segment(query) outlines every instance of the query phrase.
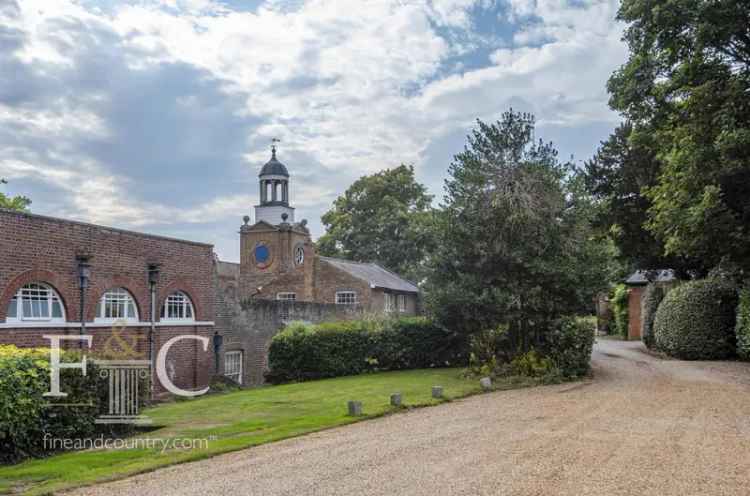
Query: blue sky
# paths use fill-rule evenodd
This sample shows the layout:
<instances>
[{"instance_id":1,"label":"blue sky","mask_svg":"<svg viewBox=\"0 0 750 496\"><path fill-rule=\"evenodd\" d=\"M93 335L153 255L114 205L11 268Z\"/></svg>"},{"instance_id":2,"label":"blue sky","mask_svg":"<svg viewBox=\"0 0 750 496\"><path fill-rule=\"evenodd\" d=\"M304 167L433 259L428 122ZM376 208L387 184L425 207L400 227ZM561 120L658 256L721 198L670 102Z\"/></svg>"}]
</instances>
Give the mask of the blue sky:
<instances>
[{"instance_id":1,"label":"blue sky","mask_svg":"<svg viewBox=\"0 0 750 496\"><path fill-rule=\"evenodd\" d=\"M190 0L96 1L0 0L0 176L10 180L3 192L31 196L33 212L213 243L222 260L239 259L238 227L257 202L257 172L268 157L271 138L282 139L278 155L292 173L291 194L298 218L308 218L315 238L321 234L320 214L359 176L404 163L414 163L418 177L439 199L447 167L476 120L494 120L510 107L536 114L538 137L555 142L563 157L586 160L619 120L607 107L606 79L626 58L621 25L614 20L618 1L549 0Z\"/></svg>"}]
</instances>

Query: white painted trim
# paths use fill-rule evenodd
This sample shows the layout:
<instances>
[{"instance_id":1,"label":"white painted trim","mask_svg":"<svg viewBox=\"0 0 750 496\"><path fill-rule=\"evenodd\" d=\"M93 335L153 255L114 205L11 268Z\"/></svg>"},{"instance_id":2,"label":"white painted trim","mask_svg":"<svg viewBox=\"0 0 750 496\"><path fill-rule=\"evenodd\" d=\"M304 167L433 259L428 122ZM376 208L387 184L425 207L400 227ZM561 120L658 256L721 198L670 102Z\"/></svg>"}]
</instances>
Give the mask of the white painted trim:
<instances>
[{"instance_id":1,"label":"white painted trim","mask_svg":"<svg viewBox=\"0 0 750 496\"><path fill-rule=\"evenodd\" d=\"M0 323L0 329L49 328L80 328L81 324L77 322L53 323L45 322L47 323L31 323L25 322L23 323ZM194 321L190 322L178 321L155 322L155 327L185 327L208 326L215 326L215 321ZM116 327L150 327L151 322L126 322ZM114 327L112 323L107 324L95 322L86 322L86 328L109 328Z\"/></svg>"}]
</instances>

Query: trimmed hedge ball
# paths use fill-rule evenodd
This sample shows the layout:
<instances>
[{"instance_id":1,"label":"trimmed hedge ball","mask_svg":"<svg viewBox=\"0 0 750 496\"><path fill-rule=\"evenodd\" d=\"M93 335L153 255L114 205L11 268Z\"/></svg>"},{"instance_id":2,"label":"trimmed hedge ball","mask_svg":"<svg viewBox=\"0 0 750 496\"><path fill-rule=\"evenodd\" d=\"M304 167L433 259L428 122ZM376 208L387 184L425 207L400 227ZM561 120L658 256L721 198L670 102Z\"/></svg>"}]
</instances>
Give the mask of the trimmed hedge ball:
<instances>
[{"instance_id":1,"label":"trimmed hedge ball","mask_svg":"<svg viewBox=\"0 0 750 496\"><path fill-rule=\"evenodd\" d=\"M737 304L737 293L734 287L724 281L705 279L686 283L668 292L658 308L654 323L654 335L657 348L671 356L685 360L721 359L733 356L735 352L735 311Z\"/></svg>"}]
</instances>

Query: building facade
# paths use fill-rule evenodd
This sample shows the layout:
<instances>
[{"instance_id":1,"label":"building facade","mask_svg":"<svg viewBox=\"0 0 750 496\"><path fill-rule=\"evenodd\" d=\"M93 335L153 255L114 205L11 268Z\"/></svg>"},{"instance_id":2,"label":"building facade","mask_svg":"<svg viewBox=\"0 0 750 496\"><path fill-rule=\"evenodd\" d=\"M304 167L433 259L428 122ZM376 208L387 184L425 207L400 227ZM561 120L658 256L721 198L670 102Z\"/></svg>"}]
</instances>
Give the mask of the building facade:
<instances>
[{"instance_id":1,"label":"building facade","mask_svg":"<svg viewBox=\"0 0 750 496\"><path fill-rule=\"evenodd\" d=\"M0 209L0 344L34 347L49 347L48 334L75 336L84 333L93 336L91 351L94 356L153 360L165 343L178 336L201 336L209 345L190 338L175 342L166 356L167 375L176 387L185 390L205 389L216 372L244 385L262 384L271 339L288 321L299 320L313 323L362 317L371 314L416 315L419 311L419 288L375 263L363 263L318 256L305 221L295 222L289 194L290 174L272 150L272 156L259 173L260 203L255 208L255 223L247 215L240 229L240 263L220 262L214 255L212 245L174 239L26 213ZM168 391L154 379L154 394L157 398ZM65 348L79 348L78 342L63 342Z\"/></svg>"},{"instance_id":2,"label":"building facade","mask_svg":"<svg viewBox=\"0 0 750 496\"><path fill-rule=\"evenodd\" d=\"M81 333L81 308L86 334L93 336L90 352L95 356L131 359L148 359L152 313L150 271L154 290L154 320L153 349L158 350L172 337L188 334L212 338L214 329L213 250L211 245L178 240L25 213L0 209L0 343L28 347L49 347L51 342L44 335L77 335ZM212 349L204 350L197 340L180 340L170 348L166 360L166 373L177 387L188 390L200 389L208 385L212 372ZM154 392L157 397L165 393L163 385L154 380ZM63 341L63 348L78 349L80 343ZM83 267L86 273L85 290L81 290L81 273Z\"/></svg>"}]
</instances>

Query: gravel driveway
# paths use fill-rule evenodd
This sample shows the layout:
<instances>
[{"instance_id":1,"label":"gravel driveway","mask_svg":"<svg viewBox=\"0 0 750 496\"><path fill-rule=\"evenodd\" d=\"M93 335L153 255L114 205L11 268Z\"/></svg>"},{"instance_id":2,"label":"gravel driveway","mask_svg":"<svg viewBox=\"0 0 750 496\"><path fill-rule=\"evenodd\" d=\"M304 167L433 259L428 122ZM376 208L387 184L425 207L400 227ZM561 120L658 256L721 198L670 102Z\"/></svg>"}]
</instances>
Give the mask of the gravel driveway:
<instances>
[{"instance_id":1,"label":"gravel driveway","mask_svg":"<svg viewBox=\"0 0 750 496\"><path fill-rule=\"evenodd\" d=\"M436 407L395 415L170 468L74 492L81 495L345 495L600 495L749 495L750 491L750 366L741 363L661 361L644 353L640 343L599 340L594 353L595 379L587 382L480 395Z\"/></svg>"}]
</instances>

